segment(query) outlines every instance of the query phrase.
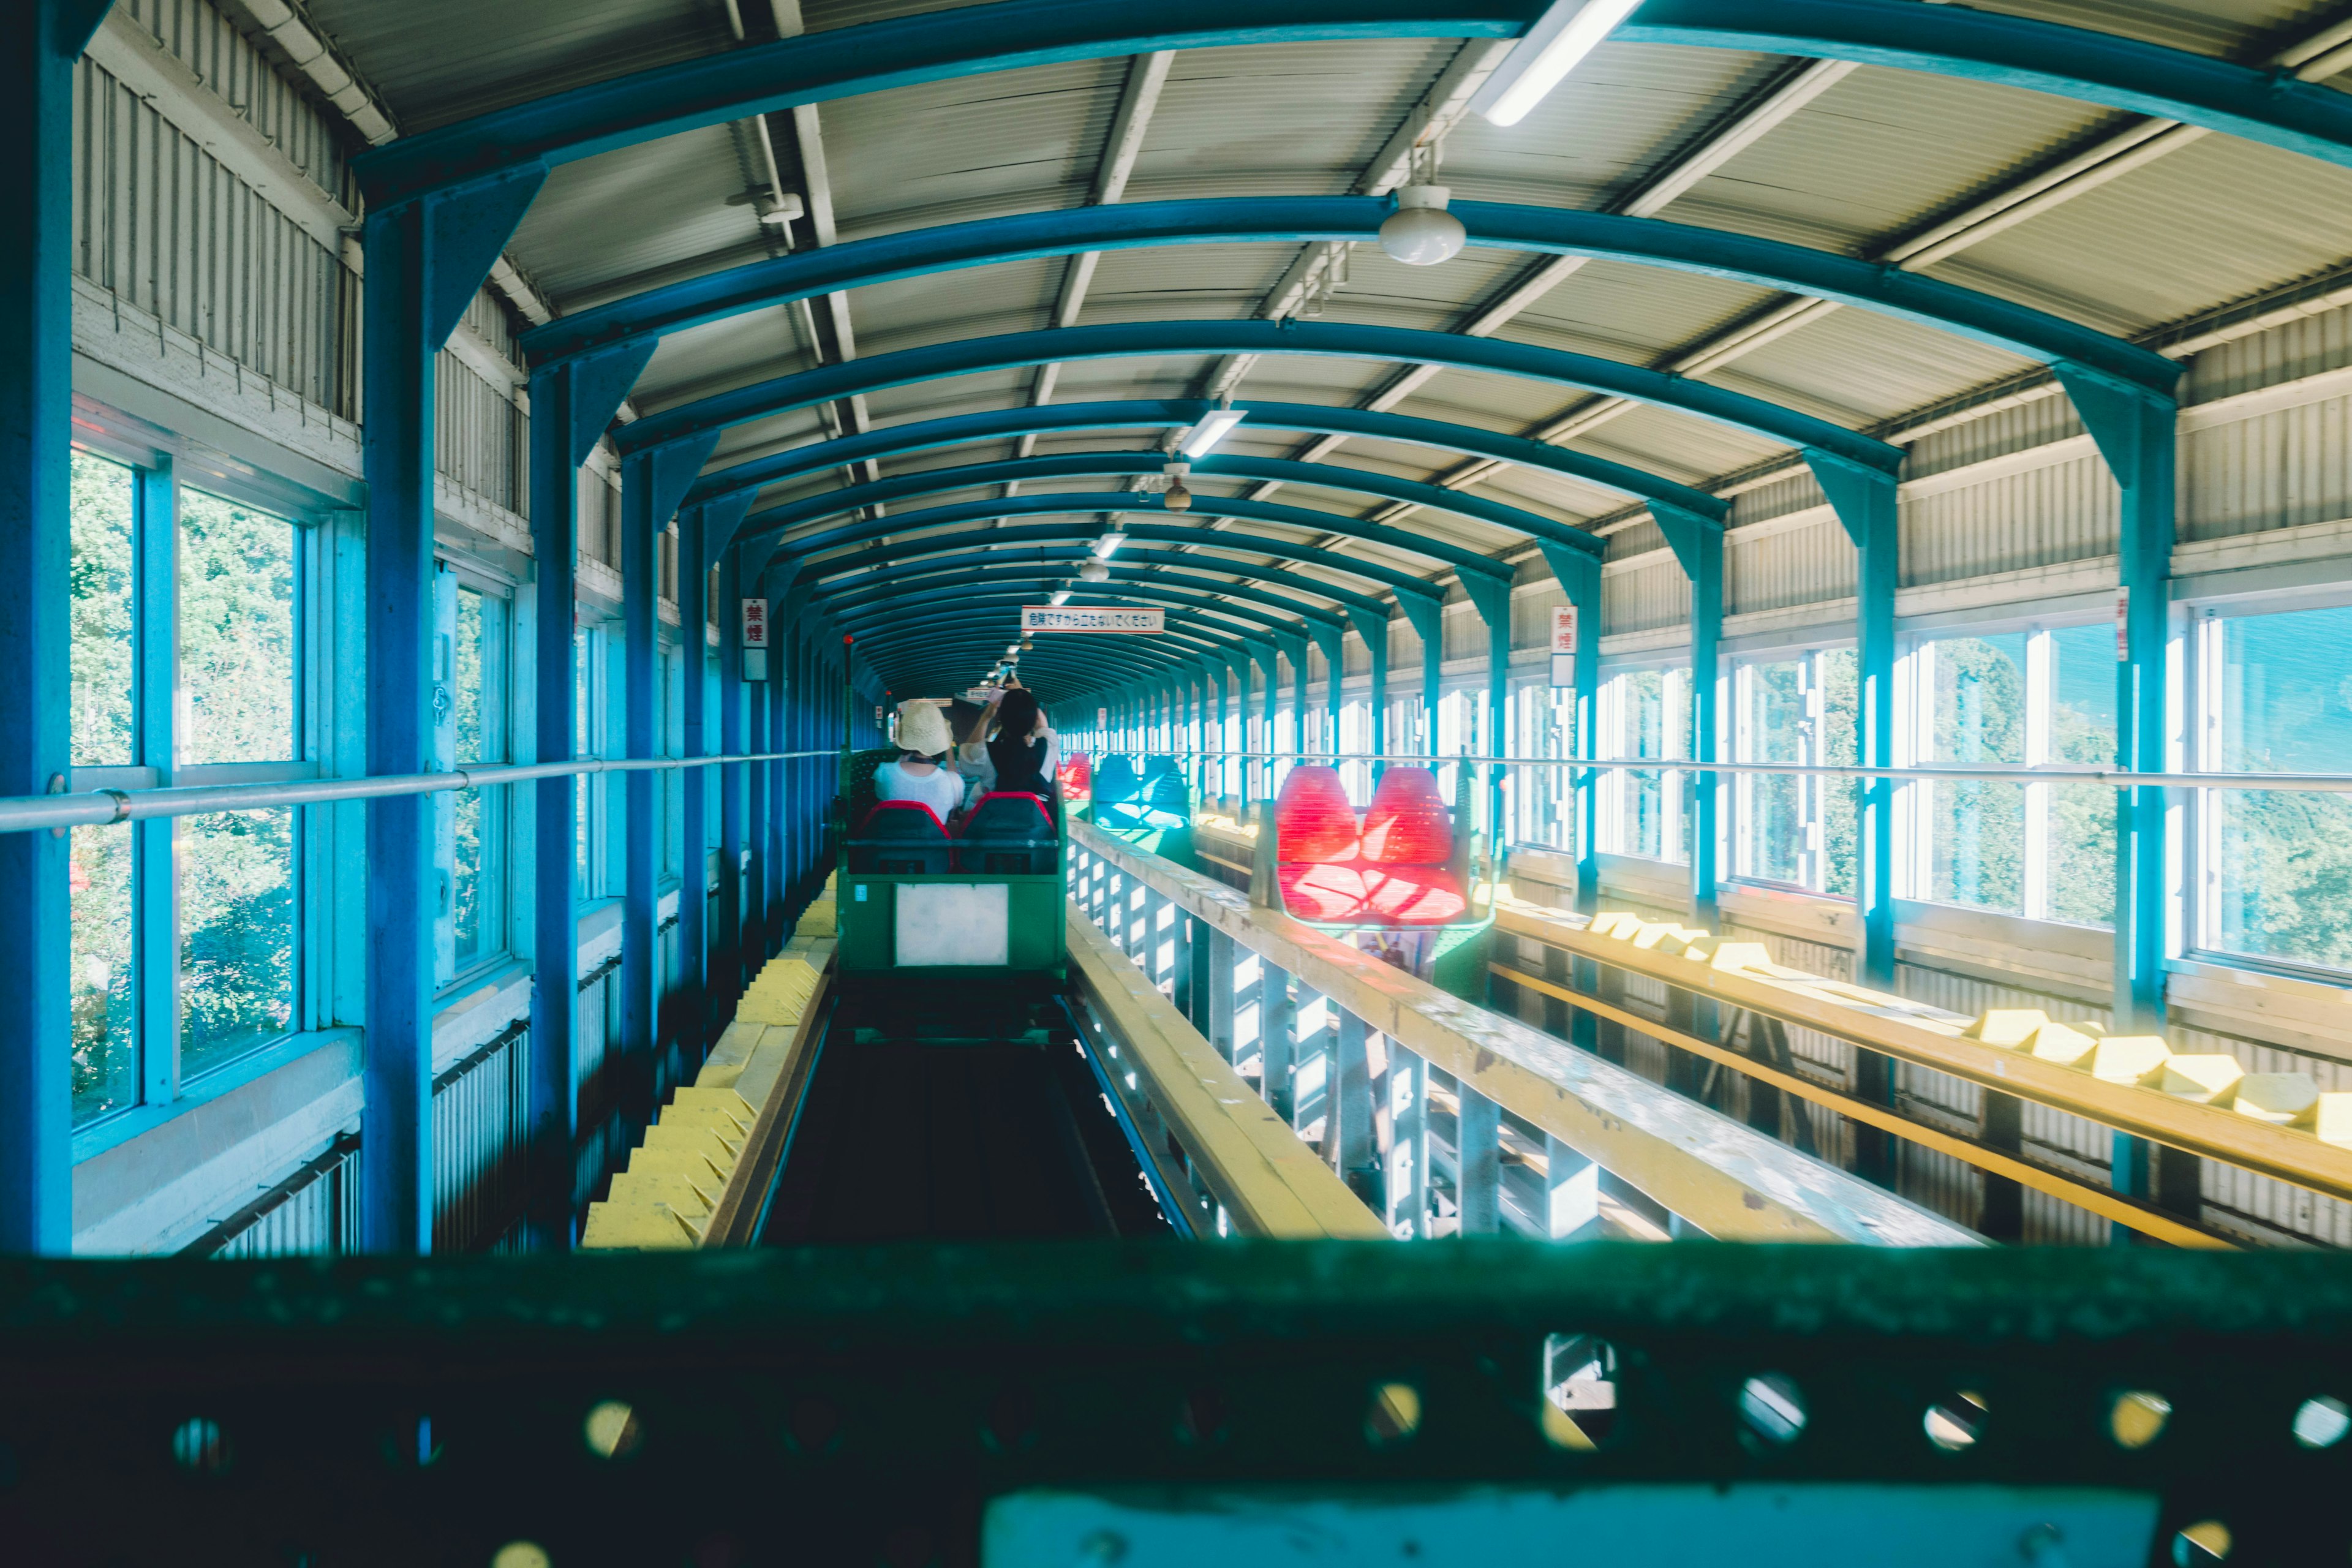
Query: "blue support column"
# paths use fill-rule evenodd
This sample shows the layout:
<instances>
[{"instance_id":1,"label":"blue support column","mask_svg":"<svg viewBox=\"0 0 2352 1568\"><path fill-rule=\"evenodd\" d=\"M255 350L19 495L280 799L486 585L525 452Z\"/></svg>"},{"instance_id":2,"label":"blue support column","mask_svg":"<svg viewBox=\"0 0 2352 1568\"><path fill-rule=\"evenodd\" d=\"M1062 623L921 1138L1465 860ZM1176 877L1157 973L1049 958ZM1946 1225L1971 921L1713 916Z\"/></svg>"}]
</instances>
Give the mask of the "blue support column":
<instances>
[{"instance_id":1,"label":"blue support column","mask_svg":"<svg viewBox=\"0 0 2352 1568\"><path fill-rule=\"evenodd\" d=\"M1886 768L1895 764L1895 597L1899 584L1899 514L1897 476L1818 452L1808 452L1809 462L1857 551L1857 766ZM1859 792L1856 837L1857 978L1862 984L1892 991L1895 985L1895 808L1896 785L1890 778L1864 780ZM1853 1157L1857 1173L1888 1186L1895 1180L1896 1146L1891 1135L1880 1129L1856 1125ZM1877 1052L1855 1052L1854 1090L1858 1098L1892 1108L1896 1099L1896 1069L1892 1059Z\"/></svg>"},{"instance_id":2,"label":"blue support column","mask_svg":"<svg viewBox=\"0 0 2352 1568\"><path fill-rule=\"evenodd\" d=\"M689 1077L698 1067L710 1037L711 1009L709 993L709 769L682 770L679 914L679 970L671 981L680 994L679 1016L685 1020L684 1070ZM680 621L682 755L688 759L719 754L709 745L715 725L708 710L709 583L703 510L696 506L679 512L677 601Z\"/></svg>"},{"instance_id":3,"label":"blue support column","mask_svg":"<svg viewBox=\"0 0 2352 1568\"><path fill-rule=\"evenodd\" d=\"M95 0L20 0L0 10L0 111L6 210L16 213L16 238L0 246L0 794L30 795L66 790L69 781L69 414L72 392L73 102L76 60L110 6ZM0 836L0 961L12 979L0 1004L0 1253L66 1255L71 1245L71 1122L68 839L47 832Z\"/></svg>"},{"instance_id":4,"label":"blue support column","mask_svg":"<svg viewBox=\"0 0 2352 1568\"><path fill-rule=\"evenodd\" d=\"M1507 741L1508 678L1511 644L1511 582L1465 574L1460 580L1488 630L1489 654L1487 704L1491 728L1487 742L1488 755L1510 755ZM1485 795L1486 868L1489 876L1499 883L1507 858L1507 826L1503 818L1503 769L1498 766L1488 769Z\"/></svg>"},{"instance_id":5,"label":"blue support column","mask_svg":"<svg viewBox=\"0 0 2352 1568\"><path fill-rule=\"evenodd\" d=\"M743 987L742 956L744 877L743 858L749 828L747 784L751 764L734 763L721 767L719 834L721 868L720 925L713 939L719 963L711 973L716 1004L722 1015L730 1012ZM720 649L719 750L724 755L748 754L748 709L741 631L741 550L729 545L720 555L718 612L721 636ZM775 657L772 642L768 658Z\"/></svg>"},{"instance_id":6,"label":"blue support column","mask_svg":"<svg viewBox=\"0 0 2352 1568\"><path fill-rule=\"evenodd\" d=\"M1437 755L1438 737L1437 713L1442 699L1442 680L1444 606L1440 601L1417 595L1400 595L1399 602L1421 641L1422 654L1424 741L1421 753L1433 759Z\"/></svg>"},{"instance_id":7,"label":"blue support column","mask_svg":"<svg viewBox=\"0 0 2352 1568\"><path fill-rule=\"evenodd\" d=\"M579 472L648 355L624 352L535 369L530 383L530 495L534 571L533 655L535 760L571 761L583 754L577 727L576 584ZM535 1246L560 1249L571 1245L577 1103L578 960L577 810L583 780L567 774L530 785L533 803L531 1048L527 1119L530 1130L531 1232Z\"/></svg>"},{"instance_id":8,"label":"blue support column","mask_svg":"<svg viewBox=\"0 0 2352 1568\"><path fill-rule=\"evenodd\" d=\"M1245 647L1262 672L1265 683L1261 705L1261 742L1258 749L1266 753L1261 776L1265 799L1270 807L1276 794L1276 766L1270 755L1278 749L1276 734L1279 688L1278 650L1273 642L1244 639Z\"/></svg>"},{"instance_id":9,"label":"blue support column","mask_svg":"<svg viewBox=\"0 0 2352 1568\"><path fill-rule=\"evenodd\" d=\"M1204 749L1222 752L1227 749L1227 669L1220 659L1213 659L1206 668L1204 678L1214 691L1213 716L1216 731L1213 743ZM1227 760L1221 756L1214 763L1218 799L1224 800Z\"/></svg>"},{"instance_id":10,"label":"blue support column","mask_svg":"<svg viewBox=\"0 0 2352 1568\"><path fill-rule=\"evenodd\" d=\"M433 767L432 674L436 358L544 177L541 168L482 184L372 210L363 227L367 286L362 305L363 470L367 483L367 769L373 774L420 773ZM439 883L433 874L432 806L413 795L368 802L368 922L361 1243L370 1253L424 1254L432 1247L434 1180L431 1104L434 931Z\"/></svg>"},{"instance_id":11,"label":"blue support column","mask_svg":"<svg viewBox=\"0 0 2352 1568\"><path fill-rule=\"evenodd\" d=\"M1722 619L1722 525L1716 521L1670 506L1656 505L1652 511L1690 584L1692 605L1691 660L1692 757L1700 764L1719 761L1720 645ZM1691 873L1691 900L1694 923L1712 929L1718 923L1718 871L1720 775L1711 771L1694 772L1690 805L1685 814Z\"/></svg>"},{"instance_id":12,"label":"blue support column","mask_svg":"<svg viewBox=\"0 0 2352 1568\"><path fill-rule=\"evenodd\" d=\"M635 454L624 459L622 498L625 701L625 755L633 761L656 758L662 750L656 722L659 671L656 608L658 539L713 442L698 441ZM621 1057L616 1076L622 1111L635 1127L649 1124L655 1108L658 1017L658 879L661 824L658 775L648 769L625 773L625 832L621 985Z\"/></svg>"},{"instance_id":13,"label":"blue support column","mask_svg":"<svg viewBox=\"0 0 2352 1568\"><path fill-rule=\"evenodd\" d=\"M1389 623L1386 615L1376 616L1349 605L1349 615L1369 651L1370 677L1368 699L1370 723L1369 751L1376 757L1387 752L1387 694L1389 643ZM1374 763L1370 771L1376 782L1384 764Z\"/></svg>"},{"instance_id":14,"label":"blue support column","mask_svg":"<svg viewBox=\"0 0 2352 1568\"><path fill-rule=\"evenodd\" d=\"M1336 757L1339 751L1339 728L1343 701L1344 648L1344 629L1338 626L1317 622L1309 624L1308 629L1324 658L1327 668L1325 714L1325 743L1322 749L1327 754ZM1304 695L1302 687L1302 710L1304 705Z\"/></svg>"},{"instance_id":15,"label":"blue support column","mask_svg":"<svg viewBox=\"0 0 2352 1568\"><path fill-rule=\"evenodd\" d=\"M1546 551L1547 556L1576 618L1570 755L1592 759L1597 743L1597 704L1602 616L1601 558L1596 553ZM1589 917L1599 909L1598 802L1601 771L1585 767L1573 773L1576 830L1576 910ZM1593 1016L1580 1009L1570 1012L1570 1042L1587 1050L1598 1049L1598 1032ZM1587 994L1598 994L1601 969L1591 960L1580 958L1573 964L1574 985Z\"/></svg>"},{"instance_id":16,"label":"blue support column","mask_svg":"<svg viewBox=\"0 0 2352 1568\"><path fill-rule=\"evenodd\" d=\"M1899 584L1898 496L1896 476L1815 452L1807 454L1814 472L1857 551L1857 765L1882 769L1895 765L1895 596ZM1858 906L1857 979L1865 985L1890 990L1895 984L1894 780L1865 780L1859 793L1856 881Z\"/></svg>"},{"instance_id":17,"label":"blue support column","mask_svg":"<svg viewBox=\"0 0 2352 1568\"><path fill-rule=\"evenodd\" d=\"M2122 489L2118 586L2124 637L2117 670L2117 767L2137 772L2165 772L2168 760L2166 653L2170 632L2167 585L2177 526L2177 402L2063 364L2059 375ZM2116 817L2114 975L2111 1027L2118 1034L2160 1030L2165 1017L2167 799L2163 787L2143 785L2118 792ZM2200 1166L2193 1159L2119 1133L2114 1136L2111 1180L2116 1191L2153 1201L2192 1218L2200 1211ZM2116 1226L2117 1244L2131 1240L2126 1227Z\"/></svg>"}]
</instances>

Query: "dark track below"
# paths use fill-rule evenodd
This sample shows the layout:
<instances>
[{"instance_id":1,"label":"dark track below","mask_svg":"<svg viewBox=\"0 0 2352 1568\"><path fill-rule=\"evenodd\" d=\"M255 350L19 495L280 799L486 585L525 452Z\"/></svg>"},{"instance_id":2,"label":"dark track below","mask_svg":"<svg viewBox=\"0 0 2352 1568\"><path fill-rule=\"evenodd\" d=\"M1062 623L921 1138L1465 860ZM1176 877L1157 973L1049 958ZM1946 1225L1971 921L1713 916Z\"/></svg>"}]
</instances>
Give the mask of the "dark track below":
<instances>
[{"instance_id":1,"label":"dark track below","mask_svg":"<svg viewBox=\"0 0 2352 1568\"><path fill-rule=\"evenodd\" d=\"M1169 1235L1085 1062L1066 1034L1006 1042L877 1037L840 1018L820 1060L761 1237L763 1245L852 1245L921 1239L949 1241Z\"/></svg>"}]
</instances>

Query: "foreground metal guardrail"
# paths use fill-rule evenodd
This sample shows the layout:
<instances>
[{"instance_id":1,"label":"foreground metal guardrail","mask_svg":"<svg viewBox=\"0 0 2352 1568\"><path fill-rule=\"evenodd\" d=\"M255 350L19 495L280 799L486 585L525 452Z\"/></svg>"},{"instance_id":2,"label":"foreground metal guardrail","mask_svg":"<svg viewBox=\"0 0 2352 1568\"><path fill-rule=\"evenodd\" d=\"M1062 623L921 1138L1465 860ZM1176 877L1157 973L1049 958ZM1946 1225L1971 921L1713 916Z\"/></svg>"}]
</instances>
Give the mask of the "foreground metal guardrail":
<instances>
[{"instance_id":1,"label":"foreground metal guardrail","mask_svg":"<svg viewBox=\"0 0 2352 1568\"><path fill-rule=\"evenodd\" d=\"M61 786L48 795L0 797L0 834L96 826L220 812L426 795L571 776L612 773L653 772L819 757L838 758L838 749L705 757L628 759L582 759L558 763L483 765L427 773L298 780L262 784L172 786L134 790L105 789L68 793Z\"/></svg>"},{"instance_id":2,"label":"foreground metal guardrail","mask_svg":"<svg viewBox=\"0 0 2352 1568\"><path fill-rule=\"evenodd\" d=\"M1495 1231L1502 1222L1503 1111L1540 1131L1545 1146L1519 1152L1518 1164L1541 1168L1533 1219L1539 1232L1558 1238L1599 1234L1604 1170L1696 1230L1725 1239L1841 1241L1898 1246L1974 1245L1973 1233L1632 1073L1513 1019L1461 1000L1287 917L1250 904L1237 890L1160 860L1083 824L1072 823L1072 895L1078 908L1171 993L1229 1061L1237 1058L1234 973L1253 955L1265 976L1256 1010L1260 1092L1285 1120L1297 1116L1302 1068L1321 1080L1323 1153L1399 1236L1429 1236L1438 1229L1433 1201L1433 1068L1454 1081L1454 1221L1463 1232ZM1297 1020L1309 1007L1325 1013L1327 1025L1302 1040ZM1375 1098L1375 1052L1385 1081Z\"/></svg>"},{"instance_id":3,"label":"foreground metal guardrail","mask_svg":"<svg viewBox=\"0 0 2352 1568\"><path fill-rule=\"evenodd\" d=\"M1112 1243L336 1262L0 1262L0 1531L12 1562L731 1563L1193 1564L1295 1561L1300 1527L1339 1561L1465 1565L1501 1562L1823 1563L2142 1568L2156 1562L2343 1563L2352 1533L2340 1500L2352 1422L2352 1260L2326 1254L1596 1246L1473 1237L1444 1247L1341 1242Z\"/></svg>"}]
</instances>

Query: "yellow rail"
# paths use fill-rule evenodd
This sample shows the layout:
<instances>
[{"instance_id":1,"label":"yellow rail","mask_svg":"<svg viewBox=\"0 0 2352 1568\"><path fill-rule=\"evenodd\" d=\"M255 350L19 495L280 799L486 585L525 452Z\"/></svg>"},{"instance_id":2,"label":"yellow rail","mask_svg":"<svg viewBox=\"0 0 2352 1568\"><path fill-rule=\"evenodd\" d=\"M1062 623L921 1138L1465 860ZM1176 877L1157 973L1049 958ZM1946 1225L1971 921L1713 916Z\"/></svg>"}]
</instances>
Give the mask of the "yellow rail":
<instances>
[{"instance_id":1,"label":"yellow rail","mask_svg":"<svg viewBox=\"0 0 2352 1568\"><path fill-rule=\"evenodd\" d=\"M583 1249L672 1249L752 1244L761 1197L770 1187L814 1060L817 1029L834 960L834 905L828 889L804 912L786 950L766 963L739 1003L737 1014L698 1071L695 1084L677 1088L625 1169L612 1177L608 1200L591 1205L580 1245Z\"/></svg>"},{"instance_id":2,"label":"yellow rail","mask_svg":"<svg viewBox=\"0 0 2352 1568\"><path fill-rule=\"evenodd\" d=\"M2134 1204L2105 1188L2078 1182L1990 1147L1925 1125L1881 1107L1763 1064L1718 1045L1677 1031L1622 1008L1498 963L1489 963L1490 972L1518 984L1624 1026L1652 1038L1721 1064L1790 1095L1826 1107L1853 1121L1885 1130L1913 1142L2058 1198L2167 1244L2190 1247L2234 1249L2232 1243L2149 1207Z\"/></svg>"},{"instance_id":3,"label":"yellow rail","mask_svg":"<svg viewBox=\"0 0 2352 1568\"><path fill-rule=\"evenodd\" d=\"M2099 1123L2124 1132L2335 1197L2352 1199L2352 1149L2304 1131L2137 1083L2110 1081L2021 1050L1963 1037L1971 1021L1853 985L1769 964L1759 949L1734 942L1717 947L1706 933L1690 931L1694 943L1683 952L1598 932L1573 913L1504 899L1496 905L1496 928L1700 994ZM1657 1027L1644 1021L1634 1026L1655 1036Z\"/></svg>"}]
</instances>

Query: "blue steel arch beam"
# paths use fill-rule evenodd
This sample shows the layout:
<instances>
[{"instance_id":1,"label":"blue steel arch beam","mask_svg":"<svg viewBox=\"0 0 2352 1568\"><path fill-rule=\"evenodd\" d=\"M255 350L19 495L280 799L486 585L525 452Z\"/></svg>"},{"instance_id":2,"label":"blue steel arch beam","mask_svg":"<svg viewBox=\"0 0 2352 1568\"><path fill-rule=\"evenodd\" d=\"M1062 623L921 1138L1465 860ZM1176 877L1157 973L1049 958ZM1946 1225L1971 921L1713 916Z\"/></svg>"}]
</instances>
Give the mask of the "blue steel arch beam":
<instances>
[{"instance_id":1,"label":"blue steel arch beam","mask_svg":"<svg viewBox=\"0 0 2352 1568\"><path fill-rule=\"evenodd\" d=\"M816 295L969 267L1089 252L1188 244L1374 242L1395 204L1386 197L1281 196L1219 198L1065 208L907 231L764 260L652 290L555 321L524 333L520 342L535 363L625 348L666 333ZM2179 363L2059 316L1913 272L1766 237L1653 218L1511 204L1458 201L1448 208L1465 225L1470 245L1558 255L1581 255L1666 268L1835 300L1951 331L2047 363L2066 363L2146 390L2169 395L2182 372Z\"/></svg>"},{"instance_id":2,"label":"blue steel arch beam","mask_svg":"<svg viewBox=\"0 0 2352 1568\"><path fill-rule=\"evenodd\" d=\"M1500 340L1411 329L1288 320L1139 322L1070 327L947 342L818 367L677 405L623 426L614 436L623 456L706 437L714 431L821 403L948 377L1078 360L1242 353L1364 359L1510 375L1573 386L1690 414L1803 450L1822 452L1868 469L1895 474L1903 463L1903 450L1800 411L1683 376L1594 356Z\"/></svg>"},{"instance_id":3,"label":"blue steel arch beam","mask_svg":"<svg viewBox=\"0 0 2352 1568\"><path fill-rule=\"evenodd\" d=\"M1115 490L1111 492L1062 492L962 503L859 521L791 540L787 545L798 562L814 553L886 536L895 536L950 523L979 521L1003 516L1117 511L1155 519L1182 516L1164 510L1160 495ZM1465 548L1383 525L1320 511L1236 498L1217 502L1219 512L1234 517L1357 537L1451 566L1467 584L1474 580L1509 582L1514 574L1510 566ZM1213 540L1221 535L1201 524L1190 531ZM1361 572L1362 563L1353 563L1348 569Z\"/></svg>"},{"instance_id":4,"label":"blue steel arch beam","mask_svg":"<svg viewBox=\"0 0 2352 1568\"><path fill-rule=\"evenodd\" d=\"M1075 560L1020 561L986 553L969 553L915 563L877 583L856 578L821 593L818 601L836 615L850 605L870 603L952 582L994 586L1011 584L1027 584L1033 603L1042 599L1050 586L1070 577ZM1316 624L1341 629L1348 624L1343 613L1304 604L1290 596L1264 590L1250 583L1236 583L1190 573L1112 563L1108 567L1111 582L1177 590L1207 605L1220 599L1238 599L1286 611L1298 629Z\"/></svg>"},{"instance_id":5,"label":"blue steel arch beam","mask_svg":"<svg viewBox=\"0 0 2352 1568\"><path fill-rule=\"evenodd\" d=\"M875 547L808 563L799 580L811 583L869 573L904 562L909 574L945 569L950 563L1030 564L1045 578L1070 578L1094 553L1087 544L1097 530L1046 526L990 531L985 536L957 532ZM1331 583L1262 564L1229 565L1199 554L1137 548L1132 539L1107 565L1116 579L1129 570L1149 566L1248 572L1250 583L1263 591L1269 583L1329 601L1347 611L1385 616L1388 607L1378 600ZM969 545L1014 542L1019 548L968 551ZM1301 603L1296 595L1269 595L1266 602ZM1049 542L1029 545L1032 536Z\"/></svg>"},{"instance_id":6,"label":"blue steel arch beam","mask_svg":"<svg viewBox=\"0 0 2352 1568\"><path fill-rule=\"evenodd\" d=\"M904 690L917 679L967 684L996 657L1003 645L1003 618L990 616L984 609L969 606L941 611L923 618L920 642L896 645L875 655L874 668L888 688L904 695L940 695L938 691ZM1265 641L1237 633L1220 636L1173 629L1154 639L1135 639L1135 645L1088 649L1072 668L1086 672L1070 679L1100 679L1106 672L1126 679L1156 678L1201 656L1245 657L1252 643ZM1024 655L1024 665L1034 665L1044 680L1063 668L1062 660L1078 658L1078 655L1050 655L1044 660Z\"/></svg>"},{"instance_id":7,"label":"blue steel arch beam","mask_svg":"<svg viewBox=\"0 0 2352 1568\"><path fill-rule=\"evenodd\" d=\"M1600 556L1606 548L1598 537L1573 525L1517 507L1431 485L1339 465L1235 456L1208 458L1191 465L1196 477L1228 477L1342 491L1414 504ZM966 489L1040 479L1160 473L1168 459L1158 452L1085 452L924 470L817 493L752 514L756 527L786 529L900 499ZM1219 515L1223 502L1204 495L1197 504L1202 515Z\"/></svg>"},{"instance_id":8,"label":"blue steel arch beam","mask_svg":"<svg viewBox=\"0 0 2352 1568\"><path fill-rule=\"evenodd\" d=\"M1237 554L1264 554L1320 566L1387 587L1403 600L1436 604L1444 597L1438 584L1398 569L1290 540L1276 539L1234 531L1211 531L1198 525L1180 526L1129 517L1120 526L1130 541L1186 545L1198 550ZM900 542L961 548L979 542L1021 543L1038 537L1094 539L1101 527L1074 523L1018 526L979 532L941 533ZM846 555L816 560L781 555L771 563L771 594L779 593L802 572L855 561L859 556ZM1046 513L1059 509L1034 504L1024 510L1014 503L1037 502L1045 498L1013 497L992 505L986 516ZM896 520L901 531L912 531L947 521L970 520L959 507L954 519L936 519L934 511L899 514ZM1247 570L1239 564L1220 570Z\"/></svg>"},{"instance_id":9,"label":"blue steel arch beam","mask_svg":"<svg viewBox=\"0 0 2352 1568\"><path fill-rule=\"evenodd\" d=\"M371 209L763 112L906 86L1056 62L1240 45L1415 37L1517 37L1539 8L1480 0L1009 0L754 45L585 85L397 140L353 160ZM2176 120L2352 167L2352 100L2329 89L2222 60L2101 32L1961 7L1895 0L1652 0L1616 30L1619 40L1851 60L2024 89Z\"/></svg>"},{"instance_id":10,"label":"blue steel arch beam","mask_svg":"<svg viewBox=\"0 0 2352 1568\"><path fill-rule=\"evenodd\" d=\"M972 443L1066 431L1181 427L1197 424L1215 405L1206 399L1140 399L1023 406L899 425L809 444L702 474L689 489L688 505L733 497L787 479L878 458ZM1255 428L1343 435L1432 447L1574 479L1643 500L1662 500L1708 516L1727 516L1729 504L1704 491L1619 462L1522 437L1433 419L1345 406L1245 400L1232 404Z\"/></svg>"},{"instance_id":11,"label":"blue steel arch beam","mask_svg":"<svg viewBox=\"0 0 2352 1568\"><path fill-rule=\"evenodd\" d=\"M870 637L869 658L899 644L920 628L961 615L982 612L1009 616L1013 641L1020 637L1020 610L1031 598L1024 591L988 588L982 592L970 587L939 589L898 596L895 601L864 605L841 618L864 642ZM1171 606L1162 637L1213 637L1216 636L1265 637L1272 631L1298 636L1298 626L1241 605L1211 605L1181 592L1149 590L1128 584L1112 603L1125 605L1130 598L1154 599Z\"/></svg>"}]
</instances>

